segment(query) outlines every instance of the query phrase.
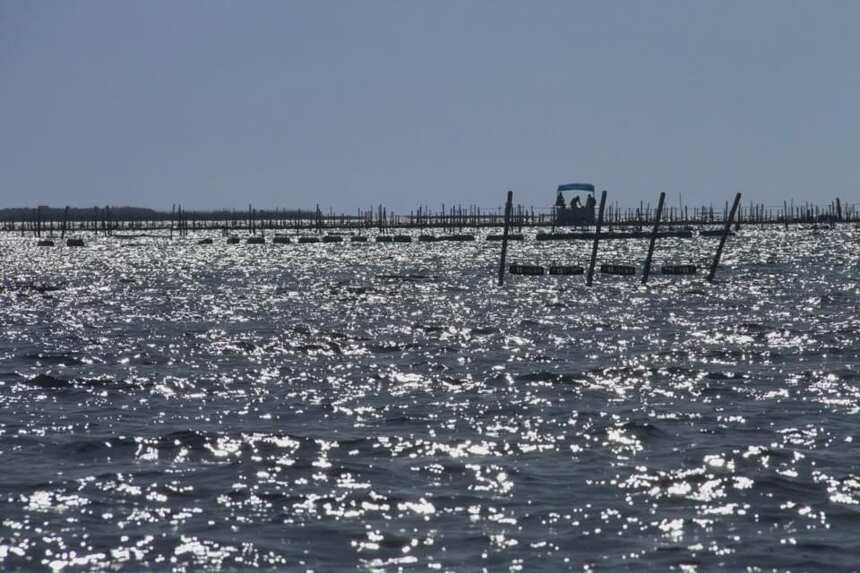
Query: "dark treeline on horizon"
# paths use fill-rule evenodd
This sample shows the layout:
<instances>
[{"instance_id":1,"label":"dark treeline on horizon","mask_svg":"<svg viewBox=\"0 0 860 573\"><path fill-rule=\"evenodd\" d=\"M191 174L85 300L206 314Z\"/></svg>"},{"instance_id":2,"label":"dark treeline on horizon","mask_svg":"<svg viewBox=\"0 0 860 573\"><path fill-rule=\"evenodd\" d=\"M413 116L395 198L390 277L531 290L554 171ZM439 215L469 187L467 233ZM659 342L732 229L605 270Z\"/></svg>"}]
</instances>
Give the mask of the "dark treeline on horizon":
<instances>
[{"instance_id":1,"label":"dark treeline on horizon","mask_svg":"<svg viewBox=\"0 0 860 573\"><path fill-rule=\"evenodd\" d=\"M68 214L71 219L79 219L92 217L94 213L103 213L105 209L109 210L112 217L118 219L138 220L143 219L168 219L175 215L175 210L162 210L149 208L129 206L95 206L91 207L68 207ZM0 219L24 219L31 218L36 210L40 217L47 219L60 218L65 216L66 207L42 206L0 208ZM194 209L186 212L193 212L195 216L216 218L220 218L245 213L245 210L227 209ZM270 209L257 211L258 213L275 214L279 217L287 218L305 216L316 211L313 207L307 209Z\"/></svg>"}]
</instances>

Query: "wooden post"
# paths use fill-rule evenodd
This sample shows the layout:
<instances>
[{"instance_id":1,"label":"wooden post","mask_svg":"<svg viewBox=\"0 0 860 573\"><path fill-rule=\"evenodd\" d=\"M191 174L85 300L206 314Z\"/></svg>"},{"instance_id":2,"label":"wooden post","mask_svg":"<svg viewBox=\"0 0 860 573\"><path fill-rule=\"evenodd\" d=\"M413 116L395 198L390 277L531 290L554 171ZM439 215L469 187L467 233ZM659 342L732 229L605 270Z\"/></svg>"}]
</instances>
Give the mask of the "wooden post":
<instances>
[{"instance_id":1,"label":"wooden post","mask_svg":"<svg viewBox=\"0 0 860 573\"><path fill-rule=\"evenodd\" d=\"M718 247L713 260L710 271L707 278L708 282L712 282L714 278L726 240L730 231L731 222L734 217L741 198L741 193L737 193L729 215L725 222L723 230Z\"/></svg>"},{"instance_id":2,"label":"wooden post","mask_svg":"<svg viewBox=\"0 0 860 573\"><path fill-rule=\"evenodd\" d=\"M646 284L649 277L653 253L659 229L659 225L665 197L665 192L661 192L659 198L655 216L654 225L652 231L648 250L644 266L642 280L642 285Z\"/></svg>"},{"instance_id":3,"label":"wooden post","mask_svg":"<svg viewBox=\"0 0 860 573\"><path fill-rule=\"evenodd\" d=\"M843 218L842 215L842 211L841 202L839 198L837 196L836 201L836 215L837 221L841 222Z\"/></svg>"},{"instance_id":4,"label":"wooden post","mask_svg":"<svg viewBox=\"0 0 860 573\"><path fill-rule=\"evenodd\" d=\"M585 284L590 287L594 280L594 265L597 264L597 246L600 241L600 229L603 225L603 211L606 207L606 189L600 194L600 207L597 212L597 225L594 229L594 243L591 248L591 261L588 266L588 274L586 277Z\"/></svg>"},{"instance_id":5,"label":"wooden post","mask_svg":"<svg viewBox=\"0 0 860 573\"><path fill-rule=\"evenodd\" d=\"M65 237L66 230L68 221L69 210L69 206L66 206L65 208L63 221L62 226L61 235L61 239Z\"/></svg>"},{"instance_id":6,"label":"wooden post","mask_svg":"<svg viewBox=\"0 0 860 573\"><path fill-rule=\"evenodd\" d=\"M510 221L512 206L512 191L509 190L507 194L507 199L505 207L505 213L504 226L501 251L500 262L498 277L498 286L504 286L505 267Z\"/></svg>"},{"instance_id":7,"label":"wooden post","mask_svg":"<svg viewBox=\"0 0 860 573\"><path fill-rule=\"evenodd\" d=\"M591 258L587 278L587 286L591 286L593 282L593 278L597 255L601 228L603 220L606 198L607 192L603 189L601 197L599 208L597 224L596 226Z\"/></svg>"},{"instance_id":8,"label":"wooden post","mask_svg":"<svg viewBox=\"0 0 860 573\"><path fill-rule=\"evenodd\" d=\"M739 206L738 212L736 214L735 231L739 231L741 227L742 212L743 208ZM753 210L752 203L750 203L750 209L747 215L749 222L756 223L755 218L753 214Z\"/></svg>"}]
</instances>

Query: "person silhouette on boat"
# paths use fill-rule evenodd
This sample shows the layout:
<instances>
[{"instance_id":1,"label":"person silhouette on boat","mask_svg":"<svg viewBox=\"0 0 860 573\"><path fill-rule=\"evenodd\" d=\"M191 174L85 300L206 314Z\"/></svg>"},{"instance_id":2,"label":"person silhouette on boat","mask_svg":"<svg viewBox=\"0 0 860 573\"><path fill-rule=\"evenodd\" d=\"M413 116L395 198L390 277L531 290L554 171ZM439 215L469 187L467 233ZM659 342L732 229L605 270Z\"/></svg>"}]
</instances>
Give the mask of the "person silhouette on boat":
<instances>
[{"instance_id":1,"label":"person silhouette on boat","mask_svg":"<svg viewBox=\"0 0 860 573\"><path fill-rule=\"evenodd\" d=\"M586 207L591 210L593 210L596 204L596 200L593 194L589 194L586 201Z\"/></svg>"},{"instance_id":2,"label":"person silhouette on boat","mask_svg":"<svg viewBox=\"0 0 860 573\"><path fill-rule=\"evenodd\" d=\"M571 201L571 208L574 209L579 208L581 207L581 203L579 195L575 195L573 199Z\"/></svg>"},{"instance_id":3,"label":"person silhouette on boat","mask_svg":"<svg viewBox=\"0 0 860 573\"><path fill-rule=\"evenodd\" d=\"M563 195L561 191L559 191L557 195L557 198L555 204L556 208L563 209L564 209L566 205L565 202Z\"/></svg>"}]
</instances>

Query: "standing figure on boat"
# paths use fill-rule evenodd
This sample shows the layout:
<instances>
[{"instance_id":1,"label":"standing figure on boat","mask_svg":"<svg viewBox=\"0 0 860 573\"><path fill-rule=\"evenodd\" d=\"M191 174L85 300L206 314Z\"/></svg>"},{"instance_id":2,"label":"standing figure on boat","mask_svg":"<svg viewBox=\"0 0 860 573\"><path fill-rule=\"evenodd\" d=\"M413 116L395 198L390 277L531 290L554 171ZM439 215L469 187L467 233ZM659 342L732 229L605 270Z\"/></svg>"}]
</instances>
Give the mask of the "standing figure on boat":
<instances>
[{"instance_id":1,"label":"standing figure on boat","mask_svg":"<svg viewBox=\"0 0 860 573\"><path fill-rule=\"evenodd\" d=\"M562 193L561 191L558 191L556 200L555 205L556 208L563 209L566 207L566 203Z\"/></svg>"},{"instance_id":2,"label":"standing figure on boat","mask_svg":"<svg viewBox=\"0 0 860 573\"><path fill-rule=\"evenodd\" d=\"M575 209L581 207L580 197L576 194L573 199L571 201L571 208Z\"/></svg>"},{"instance_id":3,"label":"standing figure on boat","mask_svg":"<svg viewBox=\"0 0 860 573\"><path fill-rule=\"evenodd\" d=\"M589 194L586 201L586 207L591 210L593 210L596 204L596 200L593 193L589 193Z\"/></svg>"}]
</instances>

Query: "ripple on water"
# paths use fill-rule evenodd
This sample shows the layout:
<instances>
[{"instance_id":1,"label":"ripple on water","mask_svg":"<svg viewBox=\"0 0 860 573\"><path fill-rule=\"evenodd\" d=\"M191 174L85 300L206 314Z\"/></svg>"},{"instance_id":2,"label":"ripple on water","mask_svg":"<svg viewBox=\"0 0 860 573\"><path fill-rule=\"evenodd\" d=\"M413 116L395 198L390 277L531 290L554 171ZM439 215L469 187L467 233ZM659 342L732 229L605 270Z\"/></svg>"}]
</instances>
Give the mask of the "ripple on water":
<instances>
[{"instance_id":1,"label":"ripple on water","mask_svg":"<svg viewBox=\"0 0 860 573\"><path fill-rule=\"evenodd\" d=\"M628 279L599 277L596 289L585 288L581 277L511 277L503 291L492 285L499 245L482 241L463 243L232 245L140 237L133 248L115 239L93 238L85 249L31 249L31 239L1 236L0 346L0 569L106 570L172 569L455 570L675 569L853 570L860 504L856 415L860 412L857 228L845 227L814 237L806 231L746 228L729 241L718 283L710 287L699 278L653 276L647 289ZM586 244L544 244L528 241L512 246L512 262L581 264L589 254ZM707 263L715 241L667 239L659 243L654 263ZM613 241L600 248L607 261L642 261L645 243Z\"/></svg>"}]
</instances>

